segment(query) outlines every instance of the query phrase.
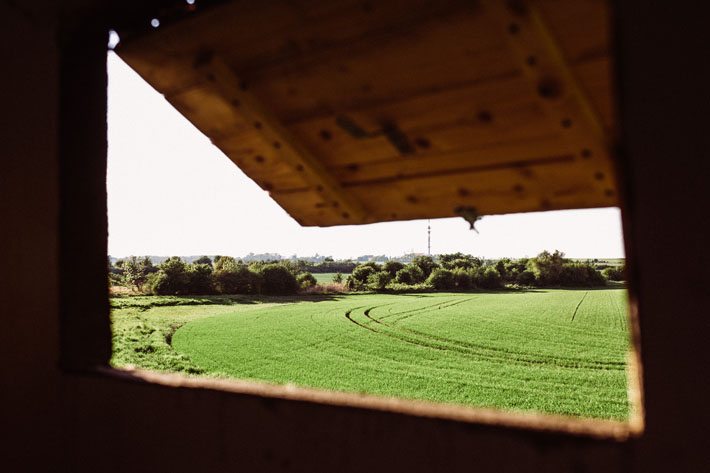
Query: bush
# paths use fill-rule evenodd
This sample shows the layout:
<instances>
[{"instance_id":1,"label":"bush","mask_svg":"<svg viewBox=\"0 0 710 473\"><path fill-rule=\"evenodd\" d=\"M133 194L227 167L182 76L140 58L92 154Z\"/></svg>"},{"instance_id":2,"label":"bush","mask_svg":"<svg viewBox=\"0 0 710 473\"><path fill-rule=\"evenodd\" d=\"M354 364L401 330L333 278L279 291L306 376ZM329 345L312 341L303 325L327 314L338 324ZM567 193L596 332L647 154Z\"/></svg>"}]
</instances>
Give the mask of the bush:
<instances>
[{"instance_id":1,"label":"bush","mask_svg":"<svg viewBox=\"0 0 710 473\"><path fill-rule=\"evenodd\" d=\"M186 264L178 257L172 257L167 259L158 266L159 270L152 282L151 289L153 293L160 295L174 295L187 293L189 281L186 269Z\"/></svg>"},{"instance_id":2,"label":"bush","mask_svg":"<svg viewBox=\"0 0 710 473\"><path fill-rule=\"evenodd\" d=\"M311 273L307 272L301 274L297 277L297 281L301 289L304 289L315 286L317 283L316 279Z\"/></svg>"},{"instance_id":3,"label":"bush","mask_svg":"<svg viewBox=\"0 0 710 473\"><path fill-rule=\"evenodd\" d=\"M261 267L260 273L262 278L261 290L264 294L275 295L287 295L296 293L298 289L298 283L295 277L286 267L281 264L267 264Z\"/></svg>"},{"instance_id":4,"label":"bush","mask_svg":"<svg viewBox=\"0 0 710 473\"><path fill-rule=\"evenodd\" d=\"M535 275L536 283L541 286L553 286L560 285L562 277L562 269L565 262L564 253L555 250L551 255L548 251L544 251L535 257L529 260L528 265L528 269L532 270Z\"/></svg>"},{"instance_id":5,"label":"bush","mask_svg":"<svg viewBox=\"0 0 710 473\"><path fill-rule=\"evenodd\" d=\"M363 286L367 283L369 276L374 273L380 271L380 268L374 263L370 262L358 266L355 268L350 277L352 278L353 282L355 288L359 288Z\"/></svg>"},{"instance_id":6,"label":"bush","mask_svg":"<svg viewBox=\"0 0 710 473\"><path fill-rule=\"evenodd\" d=\"M438 268L439 266L433 259L431 256L419 256L414 258L409 266L416 266L420 268L423 274L423 280L428 278L430 276L434 269Z\"/></svg>"},{"instance_id":7,"label":"bush","mask_svg":"<svg viewBox=\"0 0 710 473\"><path fill-rule=\"evenodd\" d=\"M524 270L518 274L515 282L520 286L533 286L535 283L535 275L532 271L528 270Z\"/></svg>"},{"instance_id":8,"label":"bush","mask_svg":"<svg viewBox=\"0 0 710 473\"><path fill-rule=\"evenodd\" d=\"M213 267L216 272L223 269L229 269L237 266L238 264L234 258L229 256L216 256L213 263Z\"/></svg>"},{"instance_id":9,"label":"bush","mask_svg":"<svg viewBox=\"0 0 710 473\"><path fill-rule=\"evenodd\" d=\"M425 279L424 273L420 267L414 264L409 264L399 271L397 273L395 276L395 282L402 284L416 284L424 282L426 278Z\"/></svg>"},{"instance_id":10,"label":"bush","mask_svg":"<svg viewBox=\"0 0 710 473\"><path fill-rule=\"evenodd\" d=\"M190 264L186 266L187 282L186 292L192 294L203 295L213 294L215 292L212 275L212 266L204 263L199 264Z\"/></svg>"},{"instance_id":11,"label":"bush","mask_svg":"<svg viewBox=\"0 0 710 473\"><path fill-rule=\"evenodd\" d=\"M612 281L624 281L624 276L623 269L614 267L608 267L602 270L602 274L607 280Z\"/></svg>"},{"instance_id":12,"label":"bush","mask_svg":"<svg viewBox=\"0 0 710 473\"><path fill-rule=\"evenodd\" d=\"M426 282L432 286L437 290L450 290L455 288L455 283L454 276L452 271L440 268L438 268L433 270Z\"/></svg>"},{"instance_id":13,"label":"bush","mask_svg":"<svg viewBox=\"0 0 710 473\"><path fill-rule=\"evenodd\" d=\"M496 269L492 267L487 267L481 274L478 280L479 287L486 289L499 289L503 287L503 282L501 277L499 273Z\"/></svg>"},{"instance_id":14,"label":"bush","mask_svg":"<svg viewBox=\"0 0 710 473\"><path fill-rule=\"evenodd\" d=\"M227 267L230 269L221 269L214 272L213 278L217 291L222 294L258 294L260 291L260 275L249 270L246 266L236 264L232 266L222 266L223 268Z\"/></svg>"},{"instance_id":15,"label":"bush","mask_svg":"<svg viewBox=\"0 0 710 473\"><path fill-rule=\"evenodd\" d=\"M120 275L116 273L110 272L109 275L109 286L119 286L123 285L123 279Z\"/></svg>"},{"instance_id":16,"label":"bush","mask_svg":"<svg viewBox=\"0 0 710 473\"><path fill-rule=\"evenodd\" d=\"M564 264L560 276L560 285L564 286L573 287L599 286L606 284L606 280L599 271L598 271L589 263L570 262Z\"/></svg>"},{"instance_id":17,"label":"bush","mask_svg":"<svg viewBox=\"0 0 710 473\"><path fill-rule=\"evenodd\" d=\"M353 275L349 275L346 279L345 284L348 290L357 290L357 281L351 276Z\"/></svg>"},{"instance_id":18,"label":"bush","mask_svg":"<svg viewBox=\"0 0 710 473\"><path fill-rule=\"evenodd\" d=\"M392 279L389 272L385 270L371 274L368 278L368 285L371 289L380 291L384 289L391 280Z\"/></svg>"},{"instance_id":19,"label":"bush","mask_svg":"<svg viewBox=\"0 0 710 473\"><path fill-rule=\"evenodd\" d=\"M398 284L412 284L413 280L411 274L409 270L405 268L398 271L397 272L395 276L394 281Z\"/></svg>"},{"instance_id":20,"label":"bush","mask_svg":"<svg viewBox=\"0 0 710 473\"><path fill-rule=\"evenodd\" d=\"M453 276L455 287L461 290L467 290L472 288L473 283L470 270L467 270L462 267L453 270Z\"/></svg>"},{"instance_id":21,"label":"bush","mask_svg":"<svg viewBox=\"0 0 710 473\"><path fill-rule=\"evenodd\" d=\"M431 292L435 289L433 286L427 283L409 284L403 284L395 282L391 282L391 283L387 285L384 292L393 293L412 293Z\"/></svg>"},{"instance_id":22,"label":"bush","mask_svg":"<svg viewBox=\"0 0 710 473\"><path fill-rule=\"evenodd\" d=\"M332 282L338 284L342 284L343 282L343 276L341 272L337 272L333 277Z\"/></svg>"},{"instance_id":23,"label":"bush","mask_svg":"<svg viewBox=\"0 0 710 473\"><path fill-rule=\"evenodd\" d=\"M398 261L392 261L394 260L385 262L382 269L390 274L390 278L394 278L398 272L406 266L404 264Z\"/></svg>"}]
</instances>

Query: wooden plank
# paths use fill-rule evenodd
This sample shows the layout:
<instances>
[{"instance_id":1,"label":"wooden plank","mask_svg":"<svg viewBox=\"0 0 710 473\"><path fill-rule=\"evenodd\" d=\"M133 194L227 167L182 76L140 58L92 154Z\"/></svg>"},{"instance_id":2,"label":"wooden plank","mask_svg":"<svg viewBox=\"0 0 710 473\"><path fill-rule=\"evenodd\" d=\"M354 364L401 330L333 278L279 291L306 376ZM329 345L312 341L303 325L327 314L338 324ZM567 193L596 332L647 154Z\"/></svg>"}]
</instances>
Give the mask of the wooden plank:
<instances>
[{"instance_id":1,"label":"wooden plank","mask_svg":"<svg viewBox=\"0 0 710 473\"><path fill-rule=\"evenodd\" d=\"M244 171L300 222L309 225L333 225L430 216L451 216L454 205L473 205L485 213L615 205L616 195L609 143L614 123L607 47L604 16L596 12L591 21L578 27L590 5L580 9L558 0L542 0L545 13L551 12L552 22L548 26L533 7L519 11L505 7L519 3L448 1L439 2L392 0L367 6L358 1L331 2L307 0L297 5L287 1L229 3L175 24L166 24L150 35L127 41L119 52ZM414 149L405 155L382 133L384 125L394 124ZM360 140L337 125L336 118L346 115L368 133ZM466 187L487 178L485 190ZM563 43L558 45L551 37L562 32Z\"/></svg>"},{"instance_id":2,"label":"wooden plank","mask_svg":"<svg viewBox=\"0 0 710 473\"><path fill-rule=\"evenodd\" d=\"M392 33L383 41L375 41L382 36L358 38L356 45L344 45L309 61L282 64L247 72L245 79L254 86L254 91L286 123L327 115L338 114L355 108L372 107L438 91L460 88L488 81L492 82L518 73L516 65L508 55L506 42L494 33L479 12L475 11L456 19L428 20L397 37ZM236 70L239 66L238 62L229 62Z\"/></svg>"},{"instance_id":3,"label":"wooden plank","mask_svg":"<svg viewBox=\"0 0 710 473\"><path fill-rule=\"evenodd\" d=\"M344 190L325 168L319 159L312 155L269 111L262 107L258 100L242 86L239 78L235 76L229 67L217 57L207 57L196 66L223 96L226 101L231 104L237 113L251 123L256 131L281 159L291 165L296 172L303 174L304 178L326 201L331 212L341 215L346 220L351 217L355 221L363 220L367 212L364 207Z\"/></svg>"},{"instance_id":4,"label":"wooden plank","mask_svg":"<svg viewBox=\"0 0 710 473\"><path fill-rule=\"evenodd\" d=\"M402 101L372 108L349 110L346 115L368 132L378 132L381 128L382 119L386 118L395 123L420 150L447 152L459 150L465 147L480 147L487 144L494 145L507 140L534 140L560 131L549 123L536 101L525 89L526 82L519 77L512 77L507 80L491 81L459 89L449 89L408 98ZM383 135L365 139L355 139L336 124L336 117L331 115L323 118L290 124L289 128L303 138L303 142L324 156L328 165L347 164L361 164L400 156L399 152L390 145Z\"/></svg>"},{"instance_id":5,"label":"wooden plank","mask_svg":"<svg viewBox=\"0 0 710 473\"><path fill-rule=\"evenodd\" d=\"M457 216L454 209L459 206L475 206L481 215L498 214L577 208L604 207L617 205L615 195L598 195L594 180L578 174L574 159L545 163L531 163L525 166L466 171L444 176L422 176L398 181L361 183L347 188L373 210L364 223ZM319 210L316 196L309 197L307 189L273 193L278 202L284 202L284 208L293 215L298 215L308 225L328 226L341 224L328 221L330 216ZM389 205L380 205L385 201Z\"/></svg>"},{"instance_id":6,"label":"wooden plank","mask_svg":"<svg viewBox=\"0 0 710 473\"><path fill-rule=\"evenodd\" d=\"M535 143L514 144L502 143L496 146L483 146L476 148L469 148L448 153L435 153L419 155L412 158L398 158L369 163L364 166L341 166L331 170L346 187L372 182L400 182L418 177L452 175L473 170L482 170L506 168L518 169L542 163L551 163L573 160L569 153L553 140L545 139Z\"/></svg>"},{"instance_id":7,"label":"wooden plank","mask_svg":"<svg viewBox=\"0 0 710 473\"><path fill-rule=\"evenodd\" d=\"M541 12L534 3L525 1L504 3L493 0L486 0L484 4L492 19L499 24L500 30L508 39L511 51L519 63L533 90L537 93L541 105L550 119L564 131L563 138L579 155L578 166L581 172L595 176L596 188L599 193L608 193L616 188L616 175L610 158L611 146L603 122L595 107L594 103L590 100L569 66L557 41L552 35Z\"/></svg>"}]
</instances>

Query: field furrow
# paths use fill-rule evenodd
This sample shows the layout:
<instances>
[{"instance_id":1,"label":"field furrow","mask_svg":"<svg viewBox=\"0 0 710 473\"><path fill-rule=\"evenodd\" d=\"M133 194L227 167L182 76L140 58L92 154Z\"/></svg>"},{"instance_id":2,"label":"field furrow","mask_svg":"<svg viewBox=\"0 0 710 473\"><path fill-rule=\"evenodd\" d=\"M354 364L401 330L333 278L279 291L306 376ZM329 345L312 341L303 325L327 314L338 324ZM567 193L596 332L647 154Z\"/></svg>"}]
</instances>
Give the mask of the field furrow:
<instances>
[{"instance_id":1,"label":"field furrow","mask_svg":"<svg viewBox=\"0 0 710 473\"><path fill-rule=\"evenodd\" d=\"M625 290L621 289L598 290L540 290L516 293L502 292L467 294L363 295L332 296L327 300L273 306L204 318L184 325L171 338L176 351L206 372L219 375L320 388L516 410L533 410L567 415L622 419L629 417L625 363L629 347Z\"/></svg>"}]
</instances>

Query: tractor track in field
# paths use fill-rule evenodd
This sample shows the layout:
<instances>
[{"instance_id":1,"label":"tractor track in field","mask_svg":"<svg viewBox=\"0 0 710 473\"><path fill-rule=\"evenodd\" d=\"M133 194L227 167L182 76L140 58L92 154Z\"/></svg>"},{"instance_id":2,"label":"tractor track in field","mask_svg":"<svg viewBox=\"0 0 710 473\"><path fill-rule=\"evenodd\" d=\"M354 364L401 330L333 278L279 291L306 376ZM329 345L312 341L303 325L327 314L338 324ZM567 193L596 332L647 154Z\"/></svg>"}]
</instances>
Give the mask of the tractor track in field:
<instances>
[{"instance_id":1,"label":"tractor track in field","mask_svg":"<svg viewBox=\"0 0 710 473\"><path fill-rule=\"evenodd\" d=\"M389 333L374 328L354 320L351 315L354 311L363 308L359 307L351 309L345 313L346 318L356 325L369 331L408 343L437 350L454 352L470 357L494 361L526 364L533 365L554 365L574 369L617 370L625 370L625 364L620 362L585 362L573 358L553 357L546 356L532 357L526 353L510 351L487 346L457 341L399 327L375 318L369 314L373 310L384 306L374 306L365 309L363 313L366 318L375 323L388 328L396 333ZM416 315L412 312L419 312L437 307L437 310L448 308L469 301L475 298L470 298L462 300L452 300L417 309L388 315L393 316L405 313L412 313L406 317ZM439 346L419 340L414 340L410 337L419 337L444 346Z\"/></svg>"},{"instance_id":2,"label":"tractor track in field","mask_svg":"<svg viewBox=\"0 0 710 473\"><path fill-rule=\"evenodd\" d=\"M535 358L526 353L504 350L488 346L468 343L411 330L395 326L384 322L371 316L369 312L378 307L373 307L363 312L366 317L376 323L381 324L395 331L404 332L411 335L426 338L440 343L452 345L456 348L431 347L448 351L455 351L461 353L494 360L503 360L534 364L552 364L569 368L600 369L612 370L626 368L623 362L582 362L575 358L540 356ZM447 308L458 304L454 303L445 306L442 304L441 308ZM468 299L457 303L467 302Z\"/></svg>"},{"instance_id":3,"label":"tractor track in field","mask_svg":"<svg viewBox=\"0 0 710 473\"><path fill-rule=\"evenodd\" d=\"M349 320L355 324L372 332L392 338L409 343L421 346L440 350L444 350L444 349L437 347L432 346L416 341L403 337L398 336L378 330L363 324L355 320L351 317L351 313L356 309L351 309L345 313L345 317ZM367 312L377 307L371 307L364 312Z\"/></svg>"},{"instance_id":4,"label":"tractor track in field","mask_svg":"<svg viewBox=\"0 0 710 473\"><path fill-rule=\"evenodd\" d=\"M588 291L587 290L575 308L571 320L573 322L577 313L579 308L588 294L590 292Z\"/></svg>"}]
</instances>

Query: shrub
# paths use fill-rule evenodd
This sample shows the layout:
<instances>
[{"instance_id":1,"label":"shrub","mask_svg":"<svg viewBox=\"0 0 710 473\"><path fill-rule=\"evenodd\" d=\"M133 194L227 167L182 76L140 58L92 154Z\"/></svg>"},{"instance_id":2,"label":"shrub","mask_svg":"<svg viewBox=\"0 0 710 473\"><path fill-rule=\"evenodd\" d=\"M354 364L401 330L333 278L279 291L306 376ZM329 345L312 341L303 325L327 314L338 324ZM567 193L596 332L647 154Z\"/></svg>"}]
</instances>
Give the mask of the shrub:
<instances>
[{"instance_id":1,"label":"shrub","mask_svg":"<svg viewBox=\"0 0 710 473\"><path fill-rule=\"evenodd\" d=\"M212 266L207 264L202 263L200 264L192 264L186 265L187 284L186 293L201 295L213 294L215 292L212 275Z\"/></svg>"},{"instance_id":2,"label":"shrub","mask_svg":"<svg viewBox=\"0 0 710 473\"><path fill-rule=\"evenodd\" d=\"M449 290L455 288L455 283L453 273L452 271L440 268L438 268L433 270L426 282L432 286L437 290Z\"/></svg>"},{"instance_id":3,"label":"shrub","mask_svg":"<svg viewBox=\"0 0 710 473\"><path fill-rule=\"evenodd\" d=\"M397 272L395 276L394 281L398 284L412 284L412 278L411 274L409 270L405 268L398 271Z\"/></svg>"},{"instance_id":4,"label":"shrub","mask_svg":"<svg viewBox=\"0 0 710 473\"><path fill-rule=\"evenodd\" d=\"M186 294L189 282L185 263L178 257L172 257L167 259L158 266L159 270L152 282L151 289L153 293L160 295L167 295Z\"/></svg>"},{"instance_id":5,"label":"shrub","mask_svg":"<svg viewBox=\"0 0 710 473\"><path fill-rule=\"evenodd\" d=\"M411 264L420 268L423 274L423 280L429 277L433 271L440 266L435 262L431 256L418 256L413 259Z\"/></svg>"},{"instance_id":6,"label":"shrub","mask_svg":"<svg viewBox=\"0 0 710 473\"><path fill-rule=\"evenodd\" d=\"M457 288L461 290L467 290L472 288L473 283L470 270L467 270L461 267L453 270L453 275L454 283Z\"/></svg>"},{"instance_id":7,"label":"shrub","mask_svg":"<svg viewBox=\"0 0 710 473\"><path fill-rule=\"evenodd\" d=\"M298 283L295 277L283 264L267 264L262 267L260 272L262 279L261 289L264 294L277 295L287 295L296 293L298 289Z\"/></svg>"},{"instance_id":8,"label":"shrub","mask_svg":"<svg viewBox=\"0 0 710 473\"><path fill-rule=\"evenodd\" d=\"M607 280L612 281L624 281L624 276L622 268L610 267L606 267L608 268L603 269L602 274Z\"/></svg>"},{"instance_id":9,"label":"shrub","mask_svg":"<svg viewBox=\"0 0 710 473\"><path fill-rule=\"evenodd\" d=\"M203 256L197 259L198 260L193 261L193 264L205 264L210 266L211 268L212 266L212 260L207 256Z\"/></svg>"},{"instance_id":10,"label":"shrub","mask_svg":"<svg viewBox=\"0 0 710 473\"><path fill-rule=\"evenodd\" d=\"M398 272L406 266L404 264L398 261L388 261L384 263L382 269L390 274L390 278L394 278Z\"/></svg>"},{"instance_id":11,"label":"shrub","mask_svg":"<svg viewBox=\"0 0 710 473\"><path fill-rule=\"evenodd\" d=\"M213 267L216 272L223 269L228 269L234 267L238 264L234 258L229 256L216 256L213 263Z\"/></svg>"},{"instance_id":12,"label":"shrub","mask_svg":"<svg viewBox=\"0 0 710 473\"><path fill-rule=\"evenodd\" d=\"M435 289L433 286L427 283L409 284L403 284L395 282L391 282L391 283L387 285L384 292L395 293L410 293L431 292Z\"/></svg>"},{"instance_id":13,"label":"shrub","mask_svg":"<svg viewBox=\"0 0 710 473\"><path fill-rule=\"evenodd\" d=\"M389 272L384 270L371 274L368 278L368 285L371 289L380 291L384 289L391 280L392 279Z\"/></svg>"},{"instance_id":14,"label":"shrub","mask_svg":"<svg viewBox=\"0 0 710 473\"><path fill-rule=\"evenodd\" d=\"M364 285L367 281L370 275L380 270L376 263L369 263L365 263L356 267L350 277L354 280L355 287L359 287ZM376 266L373 268L373 264Z\"/></svg>"},{"instance_id":15,"label":"shrub","mask_svg":"<svg viewBox=\"0 0 710 473\"><path fill-rule=\"evenodd\" d=\"M524 270L518 274L515 283L521 286L533 286L535 283L535 275L532 271L528 270Z\"/></svg>"},{"instance_id":16,"label":"shrub","mask_svg":"<svg viewBox=\"0 0 710 473\"><path fill-rule=\"evenodd\" d=\"M145 257L139 261L135 256L132 256L122 262L122 271L126 285L135 287L139 292L143 292L143 287L146 283L148 274L157 272L157 268L154 267L150 258Z\"/></svg>"},{"instance_id":17,"label":"shrub","mask_svg":"<svg viewBox=\"0 0 710 473\"><path fill-rule=\"evenodd\" d=\"M358 288L358 282L354 279L352 275L349 275L346 279L345 284L349 291L350 290L357 290Z\"/></svg>"},{"instance_id":18,"label":"shrub","mask_svg":"<svg viewBox=\"0 0 710 473\"><path fill-rule=\"evenodd\" d=\"M560 284L564 286L576 287L595 286L605 285L606 281L600 272L595 269L591 263L569 262L563 265L560 277Z\"/></svg>"},{"instance_id":19,"label":"shrub","mask_svg":"<svg viewBox=\"0 0 710 473\"><path fill-rule=\"evenodd\" d=\"M420 267L414 264L409 264L399 271L397 273L395 276L395 282L402 284L415 284L424 282L426 278L425 279L424 273Z\"/></svg>"},{"instance_id":20,"label":"shrub","mask_svg":"<svg viewBox=\"0 0 710 473\"><path fill-rule=\"evenodd\" d=\"M234 265L226 266L221 267L230 269L221 269L214 272L213 278L217 291L222 294L258 294L260 291L260 276L253 272L243 265L239 265L235 263Z\"/></svg>"},{"instance_id":21,"label":"shrub","mask_svg":"<svg viewBox=\"0 0 710 473\"><path fill-rule=\"evenodd\" d=\"M300 288L304 289L315 286L317 283L316 279L311 273L307 272L301 274L296 278Z\"/></svg>"},{"instance_id":22,"label":"shrub","mask_svg":"<svg viewBox=\"0 0 710 473\"><path fill-rule=\"evenodd\" d=\"M534 272L537 285L544 286L552 286L559 285L561 281L563 264L565 263L564 254L556 250L551 254L546 250L528 261L528 269Z\"/></svg>"},{"instance_id":23,"label":"shrub","mask_svg":"<svg viewBox=\"0 0 710 473\"><path fill-rule=\"evenodd\" d=\"M442 268L452 270L459 268L468 269L481 266L484 262L479 258L464 254L460 252L456 253L439 255L439 262Z\"/></svg>"},{"instance_id":24,"label":"shrub","mask_svg":"<svg viewBox=\"0 0 710 473\"><path fill-rule=\"evenodd\" d=\"M488 289L499 289L503 287L502 279L499 273L496 269L492 267L487 267L482 273L478 280L478 284L481 288Z\"/></svg>"},{"instance_id":25,"label":"shrub","mask_svg":"<svg viewBox=\"0 0 710 473\"><path fill-rule=\"evenodd\" d=\"M333 277L332 282L338 284L342 284L343 282L343 276L341 272L337 272Z\"/></svg>"},{"instance_id":26,"label":"shrub","mask_svg":"<svg viewBox=\"0 0 710 473\"><path fill-rule=\"evenodd\" d=\"M109 274L109 286L120 286L123 284L123 280L121 276L118 274L112 272L110 273Z\"/></svg>"}]
</instances>

